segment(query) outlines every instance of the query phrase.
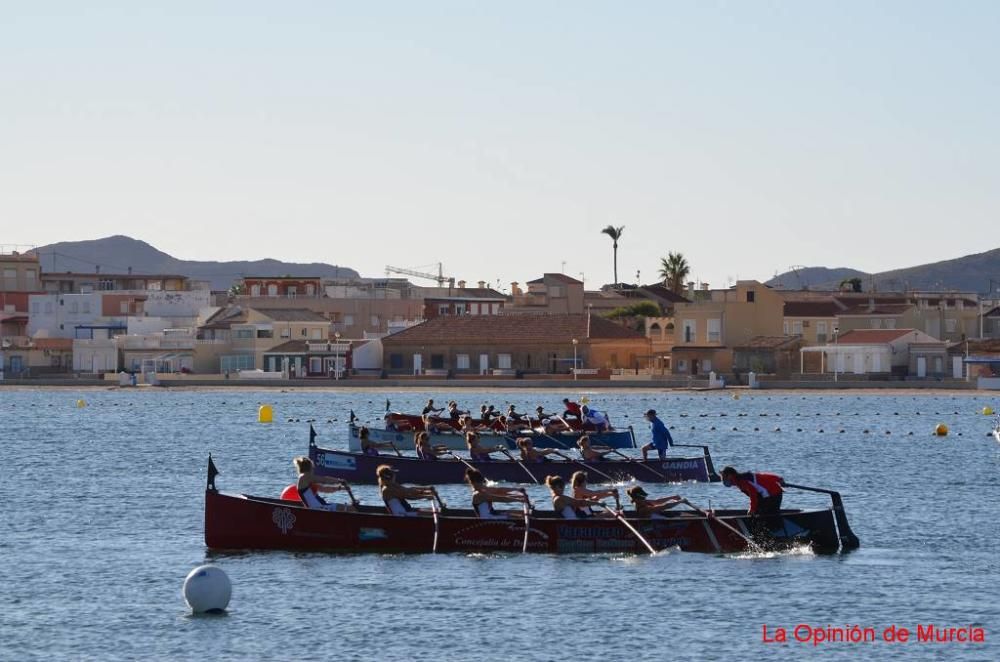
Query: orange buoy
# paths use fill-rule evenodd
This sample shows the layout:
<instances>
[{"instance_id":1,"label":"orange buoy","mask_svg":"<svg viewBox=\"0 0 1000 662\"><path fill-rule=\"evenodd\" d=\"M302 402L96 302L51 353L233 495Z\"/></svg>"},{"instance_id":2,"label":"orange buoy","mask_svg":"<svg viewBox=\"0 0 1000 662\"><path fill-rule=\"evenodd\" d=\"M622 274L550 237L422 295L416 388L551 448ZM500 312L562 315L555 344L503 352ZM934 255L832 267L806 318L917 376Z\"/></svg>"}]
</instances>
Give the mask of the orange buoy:
<instances>
[{"instance_id":1,"label":"orange buoy","mask_svg":"<svg viewBox=\"0 0 1000 662\"><path fill-rule=\"evenodd\" d=\"M291 484L286 487L281 493L280 498L284 500L300 502L301 498L297 488L297 484Z\"/></svg>"}]
</instances>

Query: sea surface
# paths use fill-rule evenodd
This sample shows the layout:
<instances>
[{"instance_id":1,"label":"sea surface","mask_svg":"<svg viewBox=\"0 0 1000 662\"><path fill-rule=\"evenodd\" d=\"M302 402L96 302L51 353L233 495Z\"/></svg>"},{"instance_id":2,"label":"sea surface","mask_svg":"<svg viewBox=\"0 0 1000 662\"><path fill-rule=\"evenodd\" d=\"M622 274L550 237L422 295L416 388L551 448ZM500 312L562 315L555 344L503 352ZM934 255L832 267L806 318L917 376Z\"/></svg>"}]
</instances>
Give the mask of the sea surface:
<instances>
[{"instance_id":1,"label":"sea surface","mask_svg":"<svg viewBox=\"0 0 1000 662\"><path fill-rule=\"evenodd\" d=\"M565 393L548 391L176 390L148 388L116 390L0 390L0 660L559 660L902 659L1000 660L1000 517L1000 446L989 435L993 418L982 414L983 406L1000 407L989 394L901 395L723 393L571 392L608 412L616 426L634 424L641 441L647 437L641 412L656 407L678 442L709 444L717 466L779 472L790 482L838 489L862 548L846 555L817 556L802 550L771 556L717 556L674 551L650 556L547 556L511 554L339 555L288 553L209 554L202 539L206 457L211 451L221 473L217 481L221 490L275 496L295 478L291 457L306 453L309 421L314 421L322 443L344 448L349 410L377 424L389 399L394 410L418 410L428 397L476 408L484 402L556 409ZM206 561L222 566L233 582L233 598L225 616L191 616L180 593L187 572ZM654 496L680 492L701 505L744 507L745 496L718 484L647 485ZM877 631L876 642L795 642L794 629L856 626ZM986 643L917 642L917 626L984 628ZM786 507L826 507L828 500L817 494L788 491ZM453 505L467 502L466 488L451 485L440 492ZM884 641L890 625L912 631L906 643ZM260 403L274 405L274 423L256 422ZM764 626L771 640L785 627L789 643L765 642ZM377 501L373 487L358 487L362 501ZM548 503L543 487L529 488L536 503ZM951 428L944 438L931 434L939 422Z\"/></svg>"}]
</instances>

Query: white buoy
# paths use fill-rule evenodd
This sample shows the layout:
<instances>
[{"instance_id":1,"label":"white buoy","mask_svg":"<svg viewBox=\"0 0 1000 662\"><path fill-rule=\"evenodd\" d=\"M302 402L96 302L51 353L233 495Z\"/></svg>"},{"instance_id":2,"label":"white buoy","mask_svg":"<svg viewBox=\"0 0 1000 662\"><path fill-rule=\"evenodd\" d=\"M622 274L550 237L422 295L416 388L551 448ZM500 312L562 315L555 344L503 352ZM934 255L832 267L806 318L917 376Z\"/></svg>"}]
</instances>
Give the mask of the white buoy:
<instances>
[{"instance_id":1,"label":"white buoy","mask_svg":"<svg viewBox=\"0 0 1000 662\"><path fill-rule=\"evenodd\" d=\"M232 588L230 580L225 572L217 566L211 565L203 565L192 570L187 576L183 585L183 593L185 600L194 613L221 612L225 610L230 601Z\"/></svg>"}]
</instances>

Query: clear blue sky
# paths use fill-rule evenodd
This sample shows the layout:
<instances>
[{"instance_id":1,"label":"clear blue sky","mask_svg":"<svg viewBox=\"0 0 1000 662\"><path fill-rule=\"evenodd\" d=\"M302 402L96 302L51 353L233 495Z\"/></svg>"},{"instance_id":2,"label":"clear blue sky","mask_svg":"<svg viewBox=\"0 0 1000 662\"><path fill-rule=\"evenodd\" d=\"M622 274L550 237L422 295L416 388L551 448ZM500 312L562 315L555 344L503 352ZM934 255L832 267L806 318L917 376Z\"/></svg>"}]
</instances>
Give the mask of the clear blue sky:
<instances>
[{"instance_id":1,"label":"clear blue sky","mask_svg":"<svg viewBox=\"0 0 1000 662\"><path fill-rule=\"evenodd\" d=\"M1000 2L289 2L150 3L6 2L0 27L0 243L36 244L128 233L182 259L276 259L340 263L375 277L388 264L412 267L443 261L447 272L465 280L522 281L562 268L593 286L612 281L611 241L598 231L608 223L625 226L619 252L619 279L650 281L668 250L687 255L695 277L719 287L735 277L766 279L792 265L898 268L997 248L1000 193Z\"/></svg>"}]
</instances>

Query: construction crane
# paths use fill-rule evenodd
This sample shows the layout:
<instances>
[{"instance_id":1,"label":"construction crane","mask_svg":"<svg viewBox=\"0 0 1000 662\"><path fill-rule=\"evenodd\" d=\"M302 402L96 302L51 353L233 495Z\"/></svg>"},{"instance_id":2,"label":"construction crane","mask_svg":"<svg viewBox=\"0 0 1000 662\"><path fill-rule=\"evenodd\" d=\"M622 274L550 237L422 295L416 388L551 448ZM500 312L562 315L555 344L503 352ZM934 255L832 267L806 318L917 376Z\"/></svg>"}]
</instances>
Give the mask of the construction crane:
<instances>
[{"instance_id":1,"label":"construction crane","mask_svg":"<svg viewBox=\"0 0 1000 662\"><path fill-rule=\"evenodd\" d=\"M447 277L443 275L443 266L441 262L437 263L438 273L436 274L409 269L396 267L388 265L384 268L387 276L394 274L392 273L423 278L437 281L439 287L443 287L447 283L450 287L454 287L455 281L454 277Z\"/></svg>"}]
</instances>

